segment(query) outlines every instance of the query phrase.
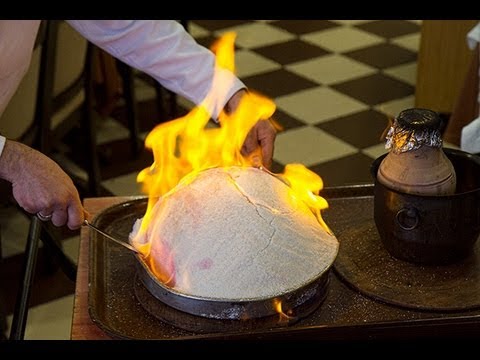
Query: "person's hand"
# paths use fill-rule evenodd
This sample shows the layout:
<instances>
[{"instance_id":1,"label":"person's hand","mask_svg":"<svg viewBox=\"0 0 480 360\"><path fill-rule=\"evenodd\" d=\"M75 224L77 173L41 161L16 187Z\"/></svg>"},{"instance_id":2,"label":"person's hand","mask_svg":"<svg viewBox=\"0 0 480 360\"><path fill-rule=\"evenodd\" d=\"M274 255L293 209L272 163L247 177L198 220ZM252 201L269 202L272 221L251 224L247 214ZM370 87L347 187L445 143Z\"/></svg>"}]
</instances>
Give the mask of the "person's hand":
<instances>
[{"instance_id":1,"label":"person's hand","mask_svg":"<svg viewBox=\"0 0 480 360\"><path fill-rule=\"evenodd\" d=\"M246 156L253 154L260 146L261 154L261 159L257 159L253 158L253 164L258 167L262 165L271 170L272 161L274 150L274 143L276 136L276 130L270 120L259 120L247 135L241 150L242 154Z\"/></svg>"},{"instance_id":2,"label":"person's hand","mask_svg":"<svg viewBox=\"0 0 480 360\"><path fill-rule=\"evenodd\" d=\"M263 165L269 170L271 167L274 150L274 144L277 132L277 128L275 127L272 119L268 119L266 120L261 120L257 121L248 134L245 140L241 150L242 155L246 156L253 155L253 166L259 166ZM228 102L227 105L228 112L235 111L240 102L241 98L247 91L243 89L235 93ZM258 155L254 154L256 152L260 153ZM257 158L261 155L261 159Z\"/></svg>"},{"instance_id":3,"label":"person's hand","mask_svg":"<svg viewBox=\"0 0 480 360\"><path fill-rule=\"evenodd\" d=\"M0 173L1 177L11 182L14 197L20 207L32 214L36 214L43 221L51 221L56 226L62 226L67 225L71 230L78 229L83 223L85 215L78 192L70 177L62 170L58 164L43 154L21 143L7 140L4 150L0 158Z\"/></svg>"}]
</instances>

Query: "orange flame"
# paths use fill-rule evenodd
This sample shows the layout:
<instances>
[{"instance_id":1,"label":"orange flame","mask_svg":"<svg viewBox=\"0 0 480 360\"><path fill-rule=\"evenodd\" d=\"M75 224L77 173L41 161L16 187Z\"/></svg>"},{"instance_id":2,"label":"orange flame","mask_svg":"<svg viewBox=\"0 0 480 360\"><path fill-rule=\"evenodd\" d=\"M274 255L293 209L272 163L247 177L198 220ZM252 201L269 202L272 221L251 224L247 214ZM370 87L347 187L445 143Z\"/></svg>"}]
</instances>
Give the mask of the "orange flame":
<instances>
[{"instance_id":1,"label":"orange flame","mask_svg":"<svg viewBox=\"0 0 480 360\"><path fill-rule=\"evenodd\" d=\"M275 111L275 103L270 99L257 93L250 91L243 96L236 110L228 114L223 112L218 116L221 126L211 127L207 126L211 117L208 108L208 100L215 89L212 88L202 104L183 117L156 126L148 135L144 145L153 152L154 162L150 167L142 170L137 177L137 181L143 184L142 190L148 194L148 205L139 230L133 240L134 244L143 242L136 240L144 237L149 241L147 234L148 226L154 217L152 209L159 199L168 192L174 191L177 184L181 181L192 181L199 172L208 168L235 166L253 166L255 155L245 156L241 154L241 149L247 135L254 125L260 120L270 119ZM324 228L330 231L320 216L320 210L328 207L326 200L317 195L324 186L321 178L300 164L286 165L283 176L289 184L292 201L305 201ZM147 243L138 247L150 268L159 279L167 284L174 285L172 251L158 246L164 254L151 254L151 243ZM235 33L226 33L211 47L215 54L217 66L234 72L234 47Z\"/></svg>"},{"instance_id":2,"label":"orange flame","mask_svg":"<svg viewBox=\"0 0 480 360\"><path fill-rule=\"evenodd\" d=\"M323 181L319 175L311 171L301 164L287 164L284 169L283 177L286 179L290 186L290 197L293 201L298 200L305 202L309 208L315 215L317 219L322 226L328 233L332 234L332 232L322 218L320 212L328 207L328 203L323 197L319 196L319 192L323 189Z\"/></svg>"},{"instance_id":3,"label":"orange flame","mask_svg":"<svg viewBox=\"0 0 480 360\"><path fill-rule=\"evenodd\" d=\"M284 312L283 308L282 301L274 297L273 302L273 306L275 310L279 315L279 323L290 321L290 320L295 319L295 316L292 316L292 311L291 309L286 312Z\"/></svg>"}]
</instances>

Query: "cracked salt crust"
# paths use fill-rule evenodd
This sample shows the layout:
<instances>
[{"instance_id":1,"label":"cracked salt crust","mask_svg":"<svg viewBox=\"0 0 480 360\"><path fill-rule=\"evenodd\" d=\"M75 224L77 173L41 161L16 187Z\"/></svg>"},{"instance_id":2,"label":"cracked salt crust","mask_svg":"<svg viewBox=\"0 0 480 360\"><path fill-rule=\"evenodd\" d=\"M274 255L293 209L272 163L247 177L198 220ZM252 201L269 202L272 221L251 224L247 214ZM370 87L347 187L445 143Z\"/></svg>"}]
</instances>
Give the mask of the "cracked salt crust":
<instances>
[{"instance_id":1,"label":"cracked salt crust","mask_svg":"<svg viewBox=\"0 0 480 360\"><path fill-rule=\"evenodd\" d=\"M330 235L321 227L313 213L300 201L289 201L288 186L273 176L259 169L233 167L228 169L216 168L203 171L192 181L183 182L154 206L154 221L149 225L148 236L152 241L152 253L157 254L163 249L169 249L169 259L173 259L173 267L176 291L191 296L210 299L229 300L254 300L270 298L296 290L316 279L332 265L338 251L338 242L334 235ZM134 226L133 232L138 231L138 226ZM164 259L156 259L161 263Z\"/></svg>"}]
</instances>

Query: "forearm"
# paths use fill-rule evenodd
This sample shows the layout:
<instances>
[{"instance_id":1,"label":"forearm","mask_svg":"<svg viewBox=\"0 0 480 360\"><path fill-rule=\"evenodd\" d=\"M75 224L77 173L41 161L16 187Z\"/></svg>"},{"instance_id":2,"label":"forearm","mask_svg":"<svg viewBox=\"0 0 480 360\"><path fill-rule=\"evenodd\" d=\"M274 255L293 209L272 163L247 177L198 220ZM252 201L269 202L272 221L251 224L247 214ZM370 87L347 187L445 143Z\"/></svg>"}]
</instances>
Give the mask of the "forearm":
<instances>
[{"instance_id":1,"label":"forearm","mask_svg":"<svg viewBox=\"0 0 480 360\"><path fill-rule=\"evenodd\" d=\"M0 158L0 177L12 183L12 193L19 206L29 213L36 214L51 215L51 221L56 226L66 225L73 230L79 228L82 224L85 216L79 194L71 179L56 162L38 151L19 142L7 140Z\"/></svg>"},{"instance_id":2,"label":"forearm","mask_svg":"<svg viewBox=\"0 0 480 360\"><path fill-rule=\"evenodd\" d=\"M0 178L1 178L12 183L17 176L18 171L25 167L24 163L27 162L30 157L29 152L34 150L21 143L3 138L0 142L3 142L2 152L0 154Z\"/></svg>"},{"instance_id":3,"label":"forearm","mask_svg":"<svg viewBox=\"0 0 480 360\"><path fill-rule=\"evenodd\" d=\"M85 37L115 57L132 66L150 75L170 90L188 99L198 105L206 100L212 117L216 118L232 95L245 86L233 73L216 67L214 53L197 43L183 28L178 22L171 20L147 20L143 21L129 20L69 20L70 24ZM210 89L214 89L215 93L210 93Z\"/></svg>"}]
</instances>

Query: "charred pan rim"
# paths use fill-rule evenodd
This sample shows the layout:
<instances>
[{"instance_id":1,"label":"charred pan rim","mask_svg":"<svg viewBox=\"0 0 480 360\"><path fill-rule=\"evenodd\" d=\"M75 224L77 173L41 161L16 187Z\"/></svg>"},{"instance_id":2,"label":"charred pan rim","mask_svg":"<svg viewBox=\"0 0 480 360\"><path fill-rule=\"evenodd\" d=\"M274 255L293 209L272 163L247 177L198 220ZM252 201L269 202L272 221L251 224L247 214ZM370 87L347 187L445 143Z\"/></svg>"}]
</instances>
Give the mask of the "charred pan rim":
<instances>
[{"instance_id":1,"label":"charred pan rim","mask_svg":"<svg viewBox=\"0 0 480 360\"><path fill-rule=\"evenodd\" d=\"M323 298L327 290L330 270L333 263L311 282L307 283L295 290L283 293L273 297L260 299L250 299L232 300L214 299L197 297L180 293L171 288L169 288L157 280L140 256L134 255L137 259L136 263L137 271L140 280L143 284L153 296L162 302L178 310L194 315L215 319L223 319L234 320L263 317L278 314L278 303L282 303L282 312L289 315L297 316L295 309L312 299L317 298Z\"/></svg>"}]
</instances>

